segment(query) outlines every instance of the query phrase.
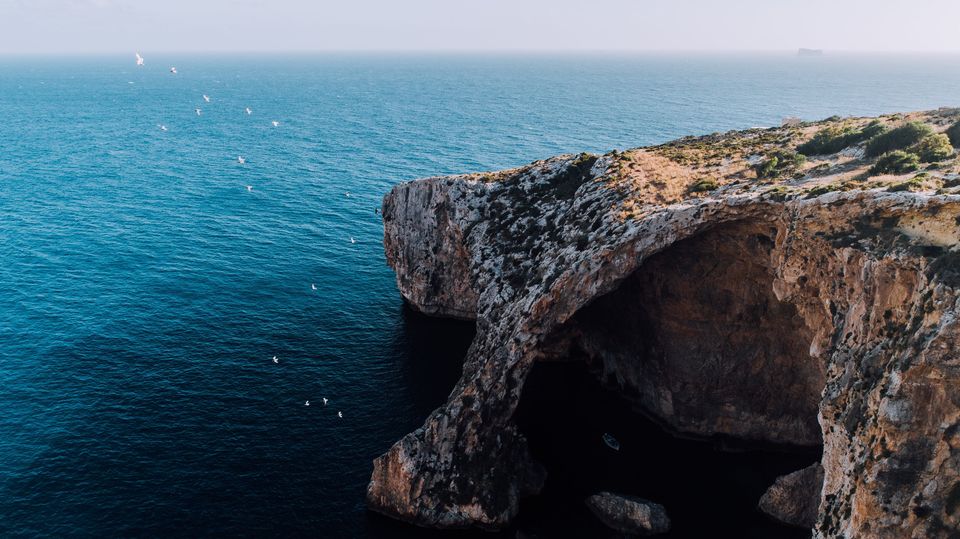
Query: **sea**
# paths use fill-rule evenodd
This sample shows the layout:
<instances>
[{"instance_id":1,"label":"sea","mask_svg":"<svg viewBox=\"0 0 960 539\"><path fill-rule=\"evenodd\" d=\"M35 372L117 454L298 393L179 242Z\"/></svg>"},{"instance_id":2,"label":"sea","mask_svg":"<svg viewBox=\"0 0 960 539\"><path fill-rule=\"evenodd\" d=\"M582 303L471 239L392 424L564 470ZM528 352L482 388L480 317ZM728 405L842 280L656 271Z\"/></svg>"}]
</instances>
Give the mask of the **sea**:
<instances>
[{"instance_id":1,"label":"sea","mask_svg":"<svg viewBox=\"0 0 960 539\"><path fill-rule=\"evenodd\" d=\"M507 168L563 153L604 152L733 129L778 126L786 116L808 119L960 106L960 56L658 53L562 54L198 54L140 51L146 62L137 68L133 52L117 56L0 56L0 537L446 537L464 534L429 532L367 512L363 497L374 459L444 402L457 379L475 328L469 323L427 318L405 307L384 257L378 206L390 187L419 177ZM681 516L671 537L698 537L690 519L712 529L742 530L741 537L779 536L747 508L723 510L730 492L763 492L762 482L817 458L811 454L788 455L748 488L742 474L689 473L694 455L663 451L604 472L571 479L583 493L629 468L639 489L651 466L665 483L682 483L668 496ZM539 502L503 537L607 536L581 515L571 527L556 525L576 512ZM573 441L582 426L616 414L575 409L580 428L553 416L540 424L534 449L568 444L543 444L544 436ZM612 458L591 448L543 457L560 464L555 478ZM725 470L758 462L746 448L729 459L711 453ZM662 438L622 433L625 456ZM593 405L615 398L600 388L585 388ZM584 384L585 373L558 373L564 384ZM556 393L543 402L569 408L570 400ZM628 432L633 416L620 415L618 428Z\"/></svg>"}]
</instances>

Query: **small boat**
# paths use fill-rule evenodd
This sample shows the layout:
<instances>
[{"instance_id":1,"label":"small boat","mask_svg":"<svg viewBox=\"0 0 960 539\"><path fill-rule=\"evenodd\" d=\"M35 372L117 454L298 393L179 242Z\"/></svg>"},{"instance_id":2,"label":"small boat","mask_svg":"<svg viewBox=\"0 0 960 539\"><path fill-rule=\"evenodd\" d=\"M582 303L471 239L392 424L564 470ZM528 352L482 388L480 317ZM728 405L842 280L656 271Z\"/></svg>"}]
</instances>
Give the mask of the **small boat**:
<instances>
[{"instance_id":1,"label":"small boat","mask_svg":"<svg viewBox=\"0 0 960 539\"><path fill-rule=\"evenodd\" d=\"M620 451L620 443L612 434L608 433L604 433L602 437L603 443L611 449L616 451Z\"/></svg>"}]
</instances>

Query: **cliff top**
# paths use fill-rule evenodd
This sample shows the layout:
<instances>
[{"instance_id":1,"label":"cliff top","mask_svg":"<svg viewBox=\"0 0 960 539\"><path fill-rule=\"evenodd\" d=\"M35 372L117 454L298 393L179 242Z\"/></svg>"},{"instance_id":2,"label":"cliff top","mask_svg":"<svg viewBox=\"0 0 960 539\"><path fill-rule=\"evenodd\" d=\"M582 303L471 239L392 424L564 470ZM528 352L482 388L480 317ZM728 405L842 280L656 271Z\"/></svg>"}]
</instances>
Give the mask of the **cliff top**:
<instances>
[{"instance_id":1,"label":"cliff top","mask_svg":"<svg viewBox=\"0 0 960 539\"><path fill-rule=\"evenodd\" d=\"M883 189L894 191L953 193L960 191L960 161L952 146L960 146L960 109L945 109L870 117L833 117L811 123L790 119L781 127L759 128L683 138L660 145L610 152L601 156L586 154L560 156L510 170L464 175L470 179L492 183L528 173L553 174L558 162L567 162L573 177L599 163L604 170L592 176L623 193L621 217L642 217L645 208L667 205L702 197L722 197L753 192L768 195L779 200L817 196L832 191ZM580 183L573 182L571 196Z\"/></svg>"}]
</instances>

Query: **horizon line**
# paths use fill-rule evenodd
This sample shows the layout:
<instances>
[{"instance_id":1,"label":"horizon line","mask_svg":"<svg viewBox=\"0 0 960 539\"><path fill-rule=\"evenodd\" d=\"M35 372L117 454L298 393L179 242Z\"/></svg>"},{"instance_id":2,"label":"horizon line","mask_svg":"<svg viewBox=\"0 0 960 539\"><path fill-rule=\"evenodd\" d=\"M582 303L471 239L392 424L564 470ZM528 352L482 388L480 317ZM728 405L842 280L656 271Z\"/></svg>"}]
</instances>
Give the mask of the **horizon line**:
<instances>
[{"instance_id":1,"label":"horizon line","mask_svg":"<svg viewBox=\"0 0 960 539\"><path fill-rule=\"evenodd\" d=\"M319 48L315 49L154 49L147 48L135 49L93 49L86 51L64 51L44 50L24 51L0 50L0 56L70 56L131 54L135 52L147 52L151 54L259 54L267 55L279 54L434 54L438 55L459 54L636 54L788 54L797 55L798 51L812 48L806 47L799 47L788 49L600 49L581 49L497 48L489 49L473 48L451 49L420 48L376 49ZM869 55L887 54L896 55L960 55L960 49L926 50L905 49L891 50L845 49L815 49L823 52L823 56L864 54Z\"/></svg>"}]
</instances>

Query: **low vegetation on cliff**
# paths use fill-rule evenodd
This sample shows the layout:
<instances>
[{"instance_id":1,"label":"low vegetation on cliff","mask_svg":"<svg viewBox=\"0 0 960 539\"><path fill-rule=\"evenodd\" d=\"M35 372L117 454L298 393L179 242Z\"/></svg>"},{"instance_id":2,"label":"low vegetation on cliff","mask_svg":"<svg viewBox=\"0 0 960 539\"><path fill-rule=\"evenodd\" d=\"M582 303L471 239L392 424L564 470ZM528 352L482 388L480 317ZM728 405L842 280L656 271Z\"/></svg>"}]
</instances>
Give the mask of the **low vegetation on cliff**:
<instances>
[{"instance_id":1,"label":"low vegetation on cliff","mask_svg":"<svg viewBox=\"0 0 960 539\"><path fill-rule=\"evenodd\" d=\"M888 115L877 118L847 118L833 117L814 122L788 122L782 127L755 129L684 138L657 146L625 151L634 163L651 163L654 155L684 169L667 176L686 183L686 189L677 189L676 203L688 196L726 196L758 190L768 191L771 198L781 200L794 197L806 198L836 191L900 188L912 179L904 176L922 170L928 175L926 181L910 183L911 188L957 190L960 168L954 148L960 146L960 109L940 109L935 111ZM618 170L618 181L640 181L652 175L635 166ZM671 168L660 164L659 169Z\"/></svg>"},{"instance_id":2,"label":"low vegetation on cliff","mask_svg":"<svg viewBox=\"0 0 960 539\"><path fill-rule=\"evenodd\" d=\"M960 146L960 109L943 109L934 111L887 115L876 118L848 118L834 117L812 122L786 122L783 127L760 128L679 139L662 145L611 152L602 156L585 154L570 157L557 196L572 196L593 167L600 163L605 170L593 171L597 179L631 193L623 199L623 217L634 215L643 205L676 203L690 197L725 196L761 190L776 199L809 197L835 191L886 189L909 181L907 175L922 171L929 175L929 181L922 182L923 187L949 192L960 191L960 163L955 148ZM470 176L485 182L495 182L544 165L546 160L518 169Z\"/></svg>"}]
</instances>

